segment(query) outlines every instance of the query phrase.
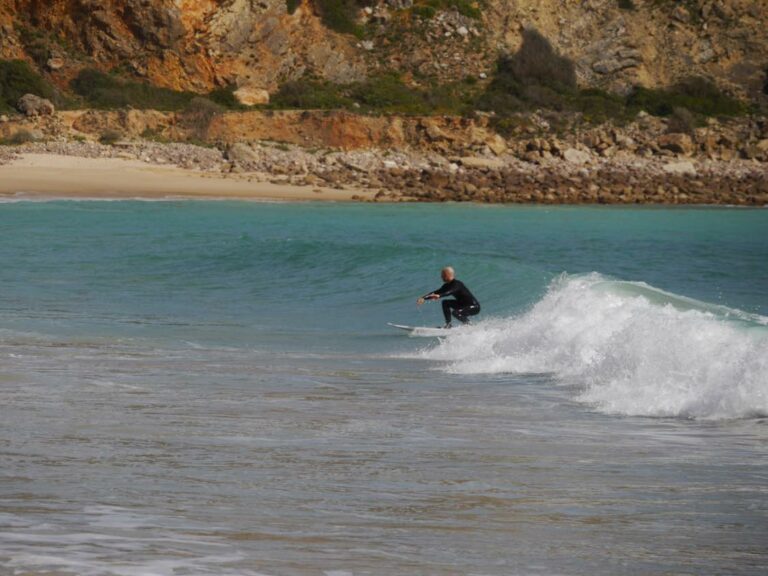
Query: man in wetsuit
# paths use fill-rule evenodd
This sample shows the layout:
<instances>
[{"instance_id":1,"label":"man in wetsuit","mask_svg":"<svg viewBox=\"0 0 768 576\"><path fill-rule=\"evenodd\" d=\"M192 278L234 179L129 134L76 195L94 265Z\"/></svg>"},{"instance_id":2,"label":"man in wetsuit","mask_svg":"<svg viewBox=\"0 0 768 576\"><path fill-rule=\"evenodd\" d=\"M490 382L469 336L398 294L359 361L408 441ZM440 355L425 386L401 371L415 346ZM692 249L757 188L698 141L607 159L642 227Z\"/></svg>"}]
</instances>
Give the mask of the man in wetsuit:
<instances>
[{"instance_id":1,"label":"man in wetsuit","mask_svg":"<svg viewBox=\"0 0 768 576\"><path fill-rule=\"evenodd\" d=\"M477 315L480 311L480 305L477 300L461 281L455 279L455 273L452 267L444 267L441 272L441 277L444 283L440 288L418 299L416 304L421 305L427 300L437 300L451 296L455 299L445 300L442 301L442 308L445 320L445 324L442 328L451 328L451 315L464 324L469 323L469 316Z\"/></svg>"}]
</instances>

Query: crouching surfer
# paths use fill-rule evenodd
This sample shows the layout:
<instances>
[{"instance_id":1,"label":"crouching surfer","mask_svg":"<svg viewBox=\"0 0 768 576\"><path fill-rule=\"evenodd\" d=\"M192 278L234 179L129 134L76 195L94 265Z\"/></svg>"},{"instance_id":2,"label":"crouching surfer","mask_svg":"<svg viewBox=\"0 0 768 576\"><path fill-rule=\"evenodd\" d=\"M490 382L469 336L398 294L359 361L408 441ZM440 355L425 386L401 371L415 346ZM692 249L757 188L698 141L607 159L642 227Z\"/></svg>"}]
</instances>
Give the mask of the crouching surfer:
<instances>
[{"instance_id":1,"label":"crouching surfer","mask_svg":"<svg viewBox=\"0 0 768 576\"><path fill-rule=\"evenodd\" d=\"M454 269L450 266L442 269L441 276L444 283L440 288L417 299L417 304L421 305L427 300L442 300L442 308L445 320L444 328L451 328L451 320L452 316L463 324L469 323L469 317L478 314L480 310L480 304L466 286L460 281L456 279ZM454 299L445 299L452 296Z\"/></svg>"}]
</instances>

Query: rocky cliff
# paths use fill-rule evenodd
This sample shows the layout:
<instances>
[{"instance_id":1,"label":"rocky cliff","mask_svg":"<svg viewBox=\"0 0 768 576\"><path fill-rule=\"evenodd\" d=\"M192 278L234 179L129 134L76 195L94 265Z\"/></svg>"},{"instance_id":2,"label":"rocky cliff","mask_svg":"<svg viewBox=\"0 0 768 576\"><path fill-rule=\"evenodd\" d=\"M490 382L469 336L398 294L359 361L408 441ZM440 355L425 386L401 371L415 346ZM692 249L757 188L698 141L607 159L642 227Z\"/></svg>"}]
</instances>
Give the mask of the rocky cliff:
<instances>
[{"instance_id":1,"label":"rocky cliff","mask_svg":"<svg viewBox=\"0 0 768 576\"><path fill-rule=\"evenodd\" d=\"M768 59L768 3L754 0L511 0L415 0L376 0L368 6L350 0L203 0L0 0L0 58L27 58L63 85L85 66L119 70L162 86L205 92L216 86L231 85L273 91L283 82L309 75L341 83L357 80L382 69L397 70L414 82L441 82L472 76L481 79L491 76L498 56L518 50L525 29L538 29L558 52L574 62L579 85L621 92L636 84L652 87L666 86L686 75L708 76L731 93L755 99L766 99ZM345 9L355 24L354 33L332 31L333 21L327 16Z\"/></svg>"}]
</instances>

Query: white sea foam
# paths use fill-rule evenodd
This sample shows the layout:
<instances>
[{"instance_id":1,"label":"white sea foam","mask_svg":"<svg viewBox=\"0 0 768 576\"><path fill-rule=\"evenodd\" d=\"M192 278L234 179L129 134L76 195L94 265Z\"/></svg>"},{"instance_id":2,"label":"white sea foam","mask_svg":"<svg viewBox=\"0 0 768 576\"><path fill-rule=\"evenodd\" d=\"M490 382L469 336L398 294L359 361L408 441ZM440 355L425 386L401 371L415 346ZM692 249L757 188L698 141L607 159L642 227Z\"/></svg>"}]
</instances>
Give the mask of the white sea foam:
<instances>
[{"instance_id":1,"label":"white sea foam","mask_svg":"<svg viewBox=\"0 0 768 576\"><path fill-rule=\"evenodd\" d=\"M0 514L0 521L14 531L0 531L0 546L5 558L4 566L11 569L13 574L31 571L35 573L65 572L86 576L172 576L178 574L187 574L227 576L268 576L243 565L246 557L230 541L205 533L210 531L185 519L149 514L115 506L94 505L85 507L84 514L76 528L68 524L74 517L67 517L67 524L59 521L40 523L32 521L28 518L10 514Z\"/></svg>"},{"instance_id":2,"label":"white sea foam","mask_svg":"<svg viewBox=\"0 0 768 576\"><path fill-rule=\"evenodd\" d=\"M430 359L448 361L445 370L456 373L554 373L560 382L578 386L578 399L606 413L633 415L711 419L743 418L768 414L768 318L669 294L643 283L614 281L595 273L582 276L562 276L551 284L545 296L528 311L515 317L488 321L451 336L423 354Z\"/></svg>"}]
</instances>

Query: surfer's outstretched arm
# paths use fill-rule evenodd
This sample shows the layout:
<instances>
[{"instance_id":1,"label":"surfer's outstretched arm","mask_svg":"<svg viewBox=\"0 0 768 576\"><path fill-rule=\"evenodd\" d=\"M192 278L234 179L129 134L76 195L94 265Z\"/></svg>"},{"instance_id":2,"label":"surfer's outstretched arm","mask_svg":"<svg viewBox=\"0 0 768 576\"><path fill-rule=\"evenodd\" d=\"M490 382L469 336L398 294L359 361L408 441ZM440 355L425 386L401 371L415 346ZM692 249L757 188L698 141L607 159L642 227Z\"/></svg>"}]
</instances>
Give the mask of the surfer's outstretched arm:
<instances>
[{"instance_id":1,"label":"surfer's outstretched arm","mask_svg":"<svg viewBox=\"0 0 768 576\"><path fill-rule=\"evenodd\" d=\"M431 292L417 299L417 304L419 305L423 304L426 300L438 300L441 296L441 295L438 290L434 292Z\"/></svg>"}]
</instances>

